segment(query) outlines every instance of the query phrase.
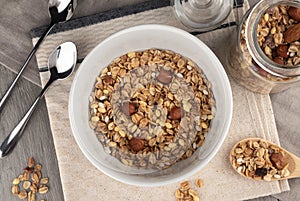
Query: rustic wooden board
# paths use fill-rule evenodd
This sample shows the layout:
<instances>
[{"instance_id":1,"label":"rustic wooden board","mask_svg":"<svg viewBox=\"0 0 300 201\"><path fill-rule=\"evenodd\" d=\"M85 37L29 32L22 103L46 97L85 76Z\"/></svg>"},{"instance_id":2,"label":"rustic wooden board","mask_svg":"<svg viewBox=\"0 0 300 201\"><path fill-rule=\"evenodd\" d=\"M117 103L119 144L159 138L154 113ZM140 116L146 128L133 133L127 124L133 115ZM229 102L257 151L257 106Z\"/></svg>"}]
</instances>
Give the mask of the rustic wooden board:
<instances>
[{"instance_id":1,"label":"rustic wooden board","mask_svg":"<svg viewBox=\"0 0 300 201\"><path fill-rule=\"evenodd\" d=\"M27 166L28 157L33 156L37 161L43 165L42 174L49 177L49 192L44 195L38 196L38 200L45 199L49 201L63 201L63 195L55 151L46 108L44 99L38 106L36 110L24 131L22 138L15 148L12 153L5 158L0 160L0 201L16 201L20 199L12 195L11 190L13 179L23 172L23 168ZM39 87L22 78L5 105L4 109L0 113L0 141L2 142L7 135L14 127L22 117L30 106L40 91L40 87ZM0 93L1 97L15 76L16 75L2 65L0 65Z\"/></svg>"}]
</instances>

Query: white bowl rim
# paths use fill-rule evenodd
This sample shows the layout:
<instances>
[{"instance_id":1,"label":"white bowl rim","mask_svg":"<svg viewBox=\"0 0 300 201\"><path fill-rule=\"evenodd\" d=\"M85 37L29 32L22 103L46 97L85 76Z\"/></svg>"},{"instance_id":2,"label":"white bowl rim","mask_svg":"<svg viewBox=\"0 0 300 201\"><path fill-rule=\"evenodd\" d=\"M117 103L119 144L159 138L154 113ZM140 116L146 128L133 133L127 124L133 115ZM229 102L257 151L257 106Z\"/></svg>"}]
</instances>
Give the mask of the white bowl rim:
<instances>
[{"instance_id":1,"label":"white bowl rim","mask_svg":"<svg viewBox=\"0 0 300 201\"><path fill-rule=\"evenodd\" d=\"M85 58L78 68L74 78L72 84L69 97L69 104L68 106L69 116L72 133L78 146L87 159L99 170L103 173L112 178L120 182L131 185L143 187L150 187L161 186L181 181L190 177L196 173L204 167L217 153L220 149L224 141L228 134L232 118L233 108L233 102L231 86L227 75L221 63L217 57L208 46L199 39L191 34L181 29L171 26L167 25L153 24L146 24L142 25L139 25L124 29L113 34L108 37L101 42L92 49ZM227 105L228 109L227 119L224 121L227 121L223 130L224 134L219 138L215 148L206 158L207 162L198 166L189 172L168 180L154 182L150 183L146 182L136 181L128 179L125 180L115 175L123 174L108 168L100 164L95 160L93 155L89 152L89 148L84 144L80 141L80 137L77 132L76 123L72 113L73 109L73 96L76 89L75 84L83 68L79 68L84 65L85 65L86 61L93 55L102 44L120 35L125 34L129 32L143 30L147 30L149 29L154 29L167 31L172 32L183 35L204 48L206 54L210 54L210 56L215 57L216 61L218 64L217 68L224 78L223 83L228 90L226 91L227 95L227 100L229 105Z\"/></svg>"}]
</instances>

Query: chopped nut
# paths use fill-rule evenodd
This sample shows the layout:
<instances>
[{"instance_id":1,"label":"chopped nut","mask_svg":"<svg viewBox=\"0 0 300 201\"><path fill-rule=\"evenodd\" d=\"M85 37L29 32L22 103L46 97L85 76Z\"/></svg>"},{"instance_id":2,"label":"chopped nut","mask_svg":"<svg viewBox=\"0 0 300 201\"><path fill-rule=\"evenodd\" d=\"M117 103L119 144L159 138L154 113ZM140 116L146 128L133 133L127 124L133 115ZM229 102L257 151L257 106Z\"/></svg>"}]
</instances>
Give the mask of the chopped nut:
<instances>
[{"instance_id":1,"label":"chopped nut","mask_svg":"<svg viewBox=\"0 0 300 201\"><path fill-rule=\"evenodd\" d=\"M294 25L288 28L284 33L284 40L286 43L290 43L295 41L299 39L300 37L300 23L295 25Z\"/></svg>"},{"instance_id":2,"label":"chopped nut","mask_svg":"<svg viewBox=\"0 0 300 201\"><path fill-rule=\"evenodd\" d=\"M164 84L169 84L172 80L172 75L170 71L167 71L162 69L159 74L157 78L157 80Z\"/></svg>"},{"instance_id":3,"label":"chopped nut","mask_svg":"<svg viewBox=\"0 0 300 201\"><path fill-rule=\"evenodd\" d=\"M284 58L288 58L289 57L288 50L288 46L286 45L281 45L276 48L276 52L277 56Z\"/></svg>"},{"instance_id":4,"label":"chopped nut","mask_svg":"<svg viewBox=\"0 0 300 201\"><path fill-rule=\"evenodd\" d=\"M178 120L181 119L181 115L182 117L181 112L181 108L177 107L173 107L170 112L170 118L174 120Z\"/></svg>"},{"instance_id":5,"label":"chopped nut","mask_svg":"<svg viewBox=\"0 0 300 201\"><path fill-rule=\"evenodd\" d=\"M143 148L144 150L145 143L143 139L133 138L129 141L129 145L131 148L132 149L137 152L142 150Z\"/></svg>"},{"instance_id":6,"label":"chopped nut","mask_svg":"<svg viewBox=\"0 0 300 201\"><path fill-rule=\"evenodd\" d=\"M288 9L288 13L294 20L299 21L300 21L300 8L295 7L291 7Z\"/></svg>"},{"instance_id":7,"label":"chopped nut","mask_svg":"<svg viewBox=\"0 0 300 201\"><path fill-rule=\"evenodd\" d=\"M271 155L270 159L272 163L276 168L280 170L284 168L283 167L287 164L284 161L283 155L280 151L280 153L275 153L271 154Z\"/></svg>"},{"instance_id":8,"label":"chopped nut","mask_svg":"<svg viewBox=\"0 0 300 201\"><path fill-rule=\"evenodd\" d=\"M33 157L31 156L28 161L28 167L30 168L34 166L35 162Z\"/></svg>"},{"instance_id":9,"label":"chopped nut","mask_svg":"<svg viewBox=\"0 0 300 201\"><path fill-rule=\"evenodd\" d=\"M273 61L279 64L284 65L284 63L283 59L279 58L280 57L276 57L272 59L274 60Z\"/></svg>"},{"instance_id":10,"label":"chopped nut","mask_svg":"<svg viewBox=\"0 0 300 201\"><path fill-rule=\"evenodd\" d=\"M136 111L135 105L132 103L126 102L122 104L122 112L127 115L131 115L135 113Z\"/></svg>"},{"instance_id":11,"label":"chopped nut","mask_svg":"<svg viewBox=\"0 0 300 201\"><path fill-rule=\"evenodd\" d=\"M112 85L113 84L113 80L112 76L107 75L103 77L103 81L105 84Z\"/></svg>"},{"instance_id":12,"label":"chopped nut","mask_svg":"<svg viewBox=\"0 0 300 201\"><path fill-rule=\"evenodd\" d=\"M24 168L25 173L27 174L31 174L34 170L34 169L35 168L31 167L26 166L28 167Z\"/></svg>"}]
</instances>

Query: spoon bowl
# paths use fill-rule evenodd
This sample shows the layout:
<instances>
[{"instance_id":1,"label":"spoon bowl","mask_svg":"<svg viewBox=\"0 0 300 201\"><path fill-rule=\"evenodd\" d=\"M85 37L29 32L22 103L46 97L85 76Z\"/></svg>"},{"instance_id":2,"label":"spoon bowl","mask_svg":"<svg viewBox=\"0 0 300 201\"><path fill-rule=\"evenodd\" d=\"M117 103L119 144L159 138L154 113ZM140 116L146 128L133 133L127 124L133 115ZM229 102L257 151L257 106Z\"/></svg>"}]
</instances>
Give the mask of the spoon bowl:
<instances>
[{"instance_id":1,"label":"spoon bowl","mask_svg":"<svg viewBox=\"0 0 300 201\"><path fill-rule=\"evenodd\" d=\"M49 79L45 86L42 90L28 111L17 125L6 138L3 142L0 147L0 158L2 158L9 154L13 149L22 135L22 133L28 122L37 105L42 98L49 87L54 81L67 78L73 71L75 67L77 59L77 52L75 44L71 42L65 42L59 46L53 51L49 57L48 66L51 74Z\"/></svg>"},{"instance_id":2,"label":"spoon bowl","mask_svg":"<svg viewBox=\"0 0 300 201\"><path fill-rule=\"evenodd\" d=\"M28 56L24 63L13 82L12 83L5 93L0 101L0 111L5 103L16 84L19 79L24 71L28 65L29 62L46 36L48 35L51 30L57 23L61 23L66 21L70 19L73 15L75 9L77 5L77 0L50 0L48 5L48 9L51 20L49 25L39 39Z\"/></svg>"},{"instance_id":3,"label":"spoon bowl","mask_svg":"<svg viewBox=\"0 0 300 201\"><path fill-rule=\"evenodd\" d=\"M300 158L296 156L292 153L273 143L263 139L259 138L248 138L240 141L235 144L232 149L230 153L230 162L233 168L241 175L245 177L250 179L270 181L287 179L292 178L300 177Z\"/></svg>"},{"instance_id":4,"label":"spoon bowl","mask_svg":"<svg viewBox=\"0 0 300 201\"><path fill-rule=\"evenodd\" d=\"M48 61L48 67L50 72L52 76L58 79L63 79L68 77L73 71L77 61L77 53L75 44L71 42L65 42L56 48L50 55Z\"/></svg>"},{"instance_id":5,"label":"spoon bowl","mask_svg":"<svg viewBox=\"0 0 300 201\"><path fill-rule=\"evenodd\" d=\"M49 14L51 18L51 23L59 23L64 22L70 19L73 15L75 9L77 5L77 1L75 0L50 0L48 5L49 9Z\"/></svg>"}]
</instances>

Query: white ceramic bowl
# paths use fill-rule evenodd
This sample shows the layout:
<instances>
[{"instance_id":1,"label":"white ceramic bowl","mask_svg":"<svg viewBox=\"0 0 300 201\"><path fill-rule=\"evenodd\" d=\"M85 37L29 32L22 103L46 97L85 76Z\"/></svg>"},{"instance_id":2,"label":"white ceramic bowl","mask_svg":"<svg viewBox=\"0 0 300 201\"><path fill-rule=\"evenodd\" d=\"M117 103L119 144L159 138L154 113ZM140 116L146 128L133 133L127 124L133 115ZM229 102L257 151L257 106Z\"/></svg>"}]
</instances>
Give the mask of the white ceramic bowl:
<instances>
[{"instance_id":1,"label":"white ceramic bowl","mask_svg":"<svg viewBox=\"0 0 300 201\"><path fill-rule=\"evenodd\" d=\"M228 78L221 63L211 50L202 42L198 39L190 34L180 29L174 27L161 25L142 25L123 30L112 35L99 44L89 53L80 66L76 74L73 82L69 99L69 115L72 131L78 145L84 154L94 166L109 176L119 181L129 184L140 186L158 186L181 181L194 174L201 169L213 158L220 148L228 132L232 115L232 93ZM201 68L208 79L212 84L212 89L216 103L216 114L211 124L211 128L202 146L189 158L176 164L165 170L151 174L131 174L120 171L112 156L105 153L93 130L89 126L89 97L92 91L97 75L99 75L102 69L108 65L113 59L129 52L148 49L150 48L165 49L173 51L191 59Z\"/></svg>"}]
</instances>

